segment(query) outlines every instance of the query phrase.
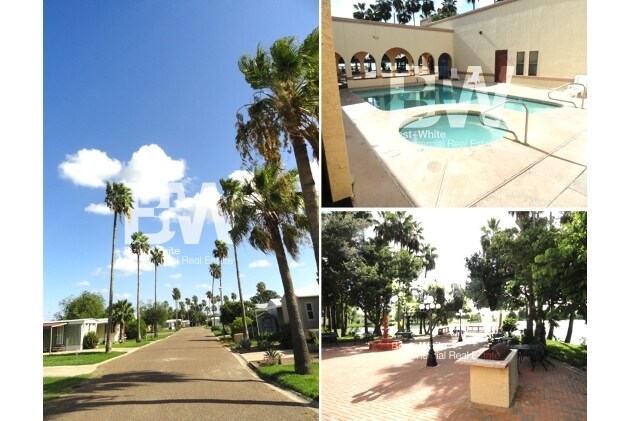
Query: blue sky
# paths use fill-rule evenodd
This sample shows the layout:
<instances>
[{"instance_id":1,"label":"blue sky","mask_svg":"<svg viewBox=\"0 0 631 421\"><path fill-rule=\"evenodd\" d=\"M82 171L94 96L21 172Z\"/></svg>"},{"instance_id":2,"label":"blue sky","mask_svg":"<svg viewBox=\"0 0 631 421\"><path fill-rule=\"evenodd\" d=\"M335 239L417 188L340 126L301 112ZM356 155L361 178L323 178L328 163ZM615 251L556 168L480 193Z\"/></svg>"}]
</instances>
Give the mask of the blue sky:
<instances>
[{"instance_id":1,"label":"blue sky","mask_svg":"<svg viewBox=\"0 0 631 421\"><path fill-rule=\"evenodd\" d=\"M355 10L353 5L359 2L355 0L331 0L332 16L351 18L353 18L353 13ZM467 2L467 0L457 0L456 5L458 13L462 13L473 10L473 4ZM478 0L475 4L475 9L493 4L494 0ZM435 10L442 6L442 0L434 0ZM366 7L372 4L376 3L376 1L365 1ZM418 26L418 15L416 22Z\"/></svg>"},{"instance_id":2,"label":"blue sky","mask_svg":"<svg viewBox=\"0 0 631 421\"><path fill-rule=\"evenodd\" d=\"M178 286L184 299L197 295L201 301L212 287L207 265L216 261L211 255L216 237L227 239L224 219L213 214L212 207L221 191L219 179L240 175L241 160L234 146L236 111L251 100L253 92L236 66L240 55L254 52L259 43L266 48L283 36L295 36L299 42L318 25L318 1L274 1L274 7L259 1L220 2L200 1L44 1L43 57L44 61L43 192L43 252L44 320L50 320L59 309L59 301L87 290L108 297L113 215L104 207L105 181L124 181L136 195L134 215L137 227L117 226L114 300L125 299L136 304L136 259L127 246L132 232L139 229L150 236L150 243L166 249L165 264L158 268L157 300L172 303L171 290ZM244 297L255 294L255 284L262 281L282 295L283 291L275 259L244 244L238 250ZM294 285L297 290L315 283L316 267L310 245L304 247L298 262L291 262ZM141 259L141 301L154 300L154 267L144 255ZM238 293L231 244L229 260L223 263L223 294ZM293 156L284 157L288 167L295 167ZM159 234L164 228L172 234Z\"/></svg>"}]
</instances>

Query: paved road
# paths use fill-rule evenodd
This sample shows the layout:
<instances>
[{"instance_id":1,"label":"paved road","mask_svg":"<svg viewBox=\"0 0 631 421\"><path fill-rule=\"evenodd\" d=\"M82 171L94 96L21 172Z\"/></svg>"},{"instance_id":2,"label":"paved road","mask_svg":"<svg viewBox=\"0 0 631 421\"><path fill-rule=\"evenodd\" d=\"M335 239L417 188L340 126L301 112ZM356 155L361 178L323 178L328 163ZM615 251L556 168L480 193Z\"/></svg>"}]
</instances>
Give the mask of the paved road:
<instances>
[{"instance_id":1,"label":"paved road","mask_svg":"<svg viewBox=\"0 0 631 421\"><path fill-rule=\"evenodd\" d=\"M219 341L206 329L200 327L184 329L166 339L140 349L128 355L99 366L91 378L73 394L44 403L44 420L124 419L129 420L201 420L206 419L229 420L318 420L318 410L259 379L239 360L221 345Z\"/></svg>"}]
</instances>

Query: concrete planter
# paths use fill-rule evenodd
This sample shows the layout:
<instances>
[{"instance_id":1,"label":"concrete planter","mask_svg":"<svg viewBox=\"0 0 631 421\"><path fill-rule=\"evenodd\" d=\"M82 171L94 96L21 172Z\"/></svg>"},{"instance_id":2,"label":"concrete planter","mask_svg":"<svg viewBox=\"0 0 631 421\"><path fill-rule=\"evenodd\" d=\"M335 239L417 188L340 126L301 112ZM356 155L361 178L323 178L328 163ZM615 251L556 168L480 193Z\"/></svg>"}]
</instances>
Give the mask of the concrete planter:
<instances>
[{"instance_id":1,"label":"concrete planter","mask_svg":"<svg viewBox=\"0 0 631 421\"><path fill-rule=\"evenodd\" d=\"M493 360L479 359L479 356L488 348L483 348L457 360L455 364L466 365L470 366L470 398L472 402L477 403L507 408L511 406L513 398L517 388L518 380L517 351L512 349L504 360Z\"/></svg>"}]
</instances>

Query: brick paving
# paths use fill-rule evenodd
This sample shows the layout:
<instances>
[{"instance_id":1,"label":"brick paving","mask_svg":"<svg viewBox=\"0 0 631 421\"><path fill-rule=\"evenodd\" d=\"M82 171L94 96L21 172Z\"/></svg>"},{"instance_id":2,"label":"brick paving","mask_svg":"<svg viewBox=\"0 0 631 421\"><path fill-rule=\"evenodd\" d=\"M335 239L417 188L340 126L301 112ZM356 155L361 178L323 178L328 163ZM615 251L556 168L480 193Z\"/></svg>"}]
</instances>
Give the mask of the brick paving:
<instances>
[{"instance_id":1,"label":"brick paving","mask_svg":"<svg viewBox=\"0 0 631 421\"><path fill-rule=\"evenodd\" d=\"M456 337L445 336L437 338L434 347L438 360L437 367L426 367L426 358L429 347L429 340L416 338L414 342L404 343L398 351L369 351L367 345L352 345L323 347L321 357L321 383L320 398L321 420L326 421L367 420L460 420L464 421L481 420L587 420L587 374L557 361L546 372L540 364L532 371L527 358L522 362L518 388L510 408L503 408L471 403L469 397L469 367L454 364L459 357L476 350L486 345L482 336L467 336L463 342L458 343Z\"/></svg>"}]
</instances>

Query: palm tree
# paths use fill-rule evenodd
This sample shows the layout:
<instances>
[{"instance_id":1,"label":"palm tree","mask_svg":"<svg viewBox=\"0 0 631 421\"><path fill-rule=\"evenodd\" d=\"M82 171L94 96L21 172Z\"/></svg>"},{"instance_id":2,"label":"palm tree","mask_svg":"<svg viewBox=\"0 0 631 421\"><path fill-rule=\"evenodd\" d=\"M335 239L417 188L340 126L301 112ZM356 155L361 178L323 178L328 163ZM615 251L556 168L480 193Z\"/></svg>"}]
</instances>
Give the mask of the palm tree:
<instances>
[{"instance_id":1,"label":"palm tree","mask_svg":"<svg viewBox=\"0 0 631 421\"><path fill-rule=\"evenodd\" d=\"M431 0L423 0L423 2L421 6L421 10L424 18L430 17L431 13L431 12L435 11L434 4L435 3Z\"/></svg>"},{"instance_id":2,"label":"palm tree","mask_svg":"<svg viewBox=\"0 0 631 421\"><path fill-rule=\"evenodd\" d=\"M215 312L217 309L215 305L216 301L217 301L217 297L214 293L214 283L215 279L219 279L221 276L221 268L219 264L215 263L211 263L209 267L209 271L213 280L212 279L212 284L211 291L212 289L210 300L211 298L211 308L213 313L213 317L215 316Z\"/></svg>"},{"instance_id":3,"label":"palm tree","mask_svg":"<svg viewBox=\"0 0 631 421\"><path fill-rule=\"evenodd\" d=\"M483 234L480 239L480 244L481 242L483 256L486 256L486 253L493 237L500 229L499 223L501 221L493 217L488 220L486 226L481 227Z\"/></svg>"},{"instance_id":4,"label":"palm tree","mask_svg":"<svg viewBox=\"0 0 631 421\"><path fill-rule=\"evenodd\" d=\"M475 4L476 0L466 0L469 5L469 3L473 4L473 10L475 10Z\"/></svg>"},{"instance_id":5,"label":"palm tree","mask_svg":"<svg viewBox=\"0 0 631 421\"><path fill-rule=\"evenodd\" d=\"M113 323L117 323L121 325L120 337L121 342L125 336L125 327L126 323L132 319L134 310L132 305L126 300L120 300L115 303L113 307Z\"/></svg>"},{"instance_id":6,"label":"palm tree","mask_svg":"<svg viewBox=\"0 0 631 421\"><path fill-rule=\"evenodd\" d=\"M157 248L157 246L154 246L150 253L150 260L154 265L154 310L158 309L157 308L157 266L164 264L164 255L162 250ZM154 326L154 337L158 337L157 330L157 322Z\"/></svg>"},{"instance_id":7,"label":"palm tree","mask_svg":"<svg viewBox=\"0 0 631 421\"><path fill-rule=\"evenodd\" d=\"M219 284L220 306L219 305L220 312L223 305L222 277L222 262L227 258L228 254L228 250L227 246L225 242L220 240L215 240L214 245L215 243L215 249L213 249L213 257L218 258L220 268L219 275ZM222 323L223 330L225 335L225 328Z\"/></svg>"},{"instance_id":8,"label":"palm tree","mask_svg":"<svg viewBox=\"0 0 631 421\"><path fill-rule=\"evenodd\" d=\"M140 261L140 254L147 254L149 251L148 237L139 231L133 233L131 237L131 249L134 254L137 254L137 323L137 335L136 342L141 342L140 315L140 267L139 269Z\"/></svg>"},{"instance_id":9,"label":"palm tree","mask_svg":"<svg viewBox=\"0 0 631 421\"><path fill-rule=\"evenodd\" d=\"M191 299L187 297L186 299L185 297L185 303L187 310L187 321L188 319L190 324L190 313L191 303Z\"/></svg>"},{"instance_id":10,"label":"palm tree","mask_svg":"<svg viewBox=\"0 0 631 421\"><path fill-rule=\"evenodd\" d=\"M110 339L112 323L113 298L114 282L114 257L115 253L116 223L118 218L122 224L122 217L124 216L131 221L131 211L133 208L133 201L131 189L127 187L122 183L113 183L107 182L106 187L106 193L105 202L108 208L114 212L111 261L110 270L109 302L108 311L108 322L106 328L106 352L111 352L111 344Z\"/></svg>"},{"instance_id":11,"label":"palm tree","mask_svg":"<svg viewBox=\"0 0 631 421\"><path fill-rule=\"evenodd\" d=\"M439 256L435 253L436 249L429 244L423 246L422 252L425 264L425 278L427 278L427 272L436 269L436 260Z\"/></svg>"},{"instance_id":12,"label":"palm tree","mask_svg":"<svg viewBox=\"0 0 631 421\"><path fill-rule=\"evenodd\" d=\"M446 16L451 16L456 14L457 13L457 9L456 4L455 5L456 0L443 0L441 9L442 13Z\"/></svg>"},{"instance_id":13,"label":"palm tree","mask_svg":"<svg viewBox=\"0 0 631 421\"><path fill-rule=\"evenodd\" d=\"M220 183L224 193L218 202L219 212L227 218L232 228L235 223L235 218L234 213L243 203L243 192L238 181L230 179L220 179ZM237 254L237 245L241 243L243 238L239 230L231 229L230 234L233 246L233 250L235 261L238 288L242 314L242 318L244 329L244 339L249 339L249 335L246 320L246 312L243 298Z\"/></svg>"},{"instance_id":14,"label":"palm tree","mask_svg":"<svg viewBox=\"0 0 631 421\"><path fill-rule=\"evenodd\" d=\"M239 68L252 88L256 91L253 103L248 106L249 119L247 123L241 113L237 113L237 125L236 145L242 157L252 159L252 150L256 150L268 164L281 165L281 149L293 151L299 175L301 188L305 203L316 266L319 267L319 200L312 172L307 146L309 144L315 159L319 160L319 32L316 27L299 46L294 37L285 37L274 42L268 52L258 45L255 57L245 55L240 58Z\"/></svg>"},{"instance_id":15,"label":"palm tree","mask_svg":"<svg viewBox=\"0 0 631 421\"><path fill-rule=\"evenodd\" d=\"M353 12L353 18L362 20L366 19L366 8L365 10L366 5L365 3L357 2L359 3L353 5L355 12Z\"/></svg>"},{"instance_id":16,"label":"palm tree","mask_svg":"<svg viewBox=\"0 0 631 421\"><path fill-rule=\"evenodd\" d=\"M379 19L376 20L386 22L393 17L392 12L392 0L377 0L375 5L373 5L373 9L375 9L375 17Z\"/></svg>"},{"instance_id":17,"label":"palm tree","mask_svg":"<svg viewBox=\"0 0 631 421\"><path fill-rule=\"evenodd\" d=\"M175 319L176 319L175 326L177 329L177 322L178 318L177 311L178 307L177 303L181 297L181 293L179 289L177 288L173 288L172 295L172 297L174 301Z\"/></svg>"},{"instance_id":18,"label":"palm tree","mask_svg":"<svg viewBox=\"0 0 631 421\"><path fill-rule=\"evenodd\" d=\"M415 14L421 11L421 4L419 0L407 0L406 3L406 8L408 12L411 16L413 20L413 24L415 27Z\"/></svg>"},{"instance_id":19,"label":"palm tree","mask_svg":"<svg viewBox=\"0 0 631 421\"><path fill-rule=\"evenodd\" d=\"M243 201L234 212L235 222L233 229L238 231L238 235L247 236L250 244L256 249L266 252L273 252L277 261L285 295L294 351L294 368L297 374L308 374L312 373L311 359L307 345L287 257L287 252L294 259L298 259L300 242L308 231L309 222L304 212L304 202L301 194L295 191L298 175L297 169L285 172L276 164L268 163L265 167L255 168L253 178L242 186L244 195Z\"/></svg>"}]
</instances>

